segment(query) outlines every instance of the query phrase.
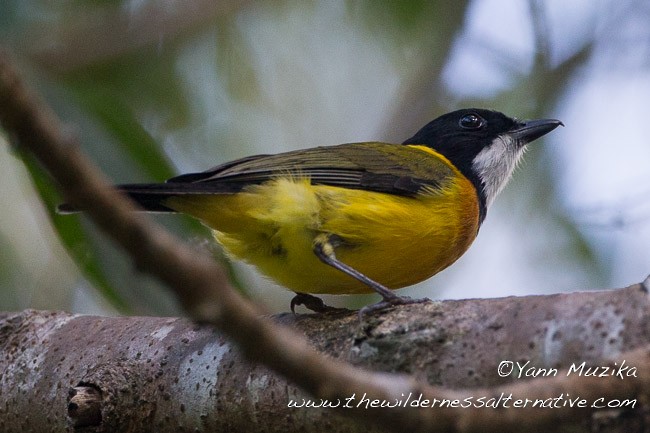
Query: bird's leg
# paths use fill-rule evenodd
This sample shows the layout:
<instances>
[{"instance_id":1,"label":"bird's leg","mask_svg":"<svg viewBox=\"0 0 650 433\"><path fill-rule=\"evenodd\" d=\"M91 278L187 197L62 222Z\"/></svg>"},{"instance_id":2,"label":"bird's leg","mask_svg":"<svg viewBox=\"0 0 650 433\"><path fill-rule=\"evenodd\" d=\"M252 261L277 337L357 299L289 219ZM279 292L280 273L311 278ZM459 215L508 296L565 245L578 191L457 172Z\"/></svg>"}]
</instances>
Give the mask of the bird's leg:
<instances>
[{"instance_id":1,"label":"bird's leg","mask_svg":"<svg viewBox=\"0 0 650 433\"><path fill-rule=\"evenodd\" d=\"M391 290L348 265L340 261L336 258L332 236L324 233L317 236L314 241L313 248L314 253L322 262L339 270L363 283L372 289L384 299L377 303L363 307L359 312L360 317L368 313L384 309L394 305L399 305L425 302L430 300L426 298L422 299L414 299L396 294Z\"/></svg>"}]
</instances>

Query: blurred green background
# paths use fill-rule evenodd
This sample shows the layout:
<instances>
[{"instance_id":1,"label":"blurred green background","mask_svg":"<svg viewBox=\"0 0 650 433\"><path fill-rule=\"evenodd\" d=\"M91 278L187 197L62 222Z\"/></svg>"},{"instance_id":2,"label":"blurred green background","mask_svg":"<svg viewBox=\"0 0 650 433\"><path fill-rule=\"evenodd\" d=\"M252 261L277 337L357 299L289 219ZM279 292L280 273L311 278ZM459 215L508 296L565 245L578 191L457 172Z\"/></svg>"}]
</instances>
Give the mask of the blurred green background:
<instances>
[{"instance_id":1,"label":"blurred green background","mask_svg":"<svg viewBox=\"0 0 650 433\"><path fill-rule=\"evenodd\" d=\"M303 147L369 140L403 141L435 116L460 107L490 107L521 118L556 117L567 125L531 147L522 167L490 211L474 246L453 267L401 293L434 298L490 297L617 287L641 281L650 273L650 151L647 104L650 93L650 2L639 0L590 0L356 1L244 1L173 0L87 1L4 0L0 4L0 45L8 48L28 80L46 99L96 164L116 183L159 181L178 173L203 170L225 161L257 153L275 153ZM174 299L153 280L138 273L129 262L84 216L56 216L54 208L61 198L33 160L17 153L0 131L0 255L0 310L62 309L86 313L180 315ZM228 265L241 290L273 311L286 311L292 294L256 274L250 267L237 263ZM157 220L198 248L219 254L206 229L182 216L155 216ZM356 306L372 301L368 296L326 297L329 304Z\"/></svg>"}]
</instances>

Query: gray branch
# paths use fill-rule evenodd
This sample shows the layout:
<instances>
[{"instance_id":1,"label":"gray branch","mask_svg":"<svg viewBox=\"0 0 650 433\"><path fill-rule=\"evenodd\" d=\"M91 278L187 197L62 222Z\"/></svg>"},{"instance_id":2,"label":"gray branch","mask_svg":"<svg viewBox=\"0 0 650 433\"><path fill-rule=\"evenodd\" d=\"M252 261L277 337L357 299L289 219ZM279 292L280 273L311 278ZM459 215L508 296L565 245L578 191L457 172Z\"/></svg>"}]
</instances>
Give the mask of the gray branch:
<instances>
[{"instance_id":1,"label":"gray branch","mask_svg":"<svg viewBox=\"0 0 650 433\"><path fill-rule=\"evenodd\" d=\"M515 432L526 424L535 425L535 417L548 418L548 410L558 413L556 430L586 431L642 431L649 389L650 365L648 354L650 301L646 283L618 290L493 299L436 302L406 306L359 320L355 312L314 315L275 315L274 321L304 334L312 346L328 356L377 372L406 373L423 383L453 389L447 395L476 405L465 408L432 407L434 420L437 412L457 411L458 425L449 426L449 431L472 431L462 426L463 414L483 410L485 432L499 424L494 418L529 419L509 426ZM181 431L273 431L343 432L368 431L368 427L340 415L346 404L356 409L400 401L373 402L360 395L325 403L338 408L322 408L324 401L312 398L266 368L246 361L234 346L214 329L177 318L132 317L114 318L75 315L59 312L29 311L0 315L0 432L70 431L74 428L91 427L96 431L176 432ZM506 411L492 408L476 409L482 396L485 403L512 404L518 399L540 399L547 403L559 396L558 404L578 398L605 406L611 401L620 406L612 409L523 408ZM596 366L599 374L609 367L609 377L583 377ZM414 404L418 395L405 395L400 404Z\"/></svg>"}]
</instances>

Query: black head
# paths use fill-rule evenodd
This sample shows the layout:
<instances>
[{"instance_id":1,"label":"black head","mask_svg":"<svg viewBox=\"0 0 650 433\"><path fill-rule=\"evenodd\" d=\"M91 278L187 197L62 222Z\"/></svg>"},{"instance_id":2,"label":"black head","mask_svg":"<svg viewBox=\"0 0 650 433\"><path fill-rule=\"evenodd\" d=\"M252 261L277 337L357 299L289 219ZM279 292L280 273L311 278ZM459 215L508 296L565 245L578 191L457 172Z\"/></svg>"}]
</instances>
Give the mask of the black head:
<instances>
[{"instance_id":1,"label":"black head","mask_svg":"<svg viewBox=\"0 0 650 433\"><path fill-rule=\"evenodd\" d=\"M481 202L483 215L496 196L506 184L522 155L526 144L544 135L563 123L558 120L549 119L520 121L496 111L472 108L459 110L441 116L429 123L404 143L425 145L437 151L448 159L475 185Z\"/></svg>"}]
</instances>

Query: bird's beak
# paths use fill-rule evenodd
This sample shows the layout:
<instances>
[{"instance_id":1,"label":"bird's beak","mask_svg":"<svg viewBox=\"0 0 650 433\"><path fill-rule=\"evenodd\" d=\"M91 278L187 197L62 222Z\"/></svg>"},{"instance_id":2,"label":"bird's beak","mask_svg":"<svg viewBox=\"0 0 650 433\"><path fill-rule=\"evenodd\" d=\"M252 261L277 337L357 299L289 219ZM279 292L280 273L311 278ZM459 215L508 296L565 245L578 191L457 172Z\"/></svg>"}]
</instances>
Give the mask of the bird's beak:
<instances>
[{"instance_id":1,"label":"bird's beak","mask_svg":"<svg viewBox=\"0 0 650 433\"><path fill-rule=\"evenodd\" d=\"M529 120L519 121L517 125L509 134L522 146L535 140L541 137L555 129L559 126L565 126L560 120L554 119L538 119L536 120Z\"/></svg>"}]
</instances>

